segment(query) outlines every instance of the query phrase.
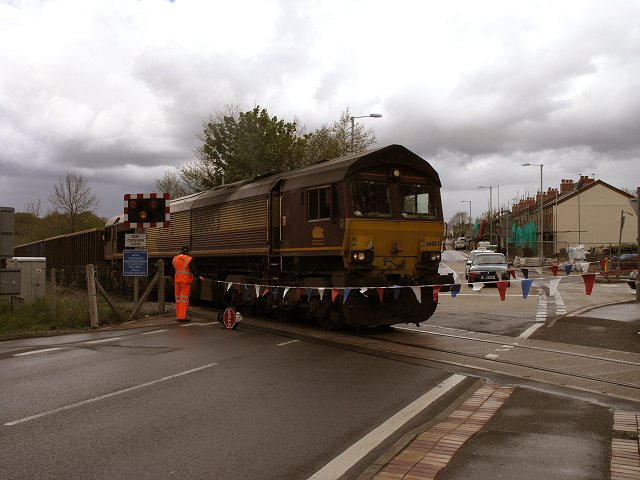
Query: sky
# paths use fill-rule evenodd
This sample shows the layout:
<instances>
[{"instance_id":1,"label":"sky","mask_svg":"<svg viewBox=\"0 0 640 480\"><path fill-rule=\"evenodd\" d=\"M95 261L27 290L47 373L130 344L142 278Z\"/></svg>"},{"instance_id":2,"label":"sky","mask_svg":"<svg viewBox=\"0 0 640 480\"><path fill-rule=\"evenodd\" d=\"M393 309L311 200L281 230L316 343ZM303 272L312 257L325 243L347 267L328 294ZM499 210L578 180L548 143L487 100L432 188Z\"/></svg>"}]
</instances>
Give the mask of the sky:
<instances>
[{"instance_id":1,"label":"sky","mask_svg":"<svg viewBox=\"0 0 640 480\"><path fill-rule=\"evenodd\" d=\"M354 121L374 130L377 147L399 143L429 161L441 176L445 220L461 210L478 218L490 206L507 208L516 200L539 191L541 169L544 190L559 186L561 179L579 179L580 173L632 192L640 185L640 0L519 0L393 0L0 0L0 205L22 211L39 199L43 215L54 207L48 200L55 184L69 172L83 175L100 202L96 214L109 218L122 212L124 194L154 192L156 179L194 160L203 121L231 104L249 110L258 105L279 118L303 123L308 132L337 120L347 107L353 116L380 114L382 118L359 118ZM540 166L522 167L522 163L544 164Z\"/></svg>"}]
</instances>

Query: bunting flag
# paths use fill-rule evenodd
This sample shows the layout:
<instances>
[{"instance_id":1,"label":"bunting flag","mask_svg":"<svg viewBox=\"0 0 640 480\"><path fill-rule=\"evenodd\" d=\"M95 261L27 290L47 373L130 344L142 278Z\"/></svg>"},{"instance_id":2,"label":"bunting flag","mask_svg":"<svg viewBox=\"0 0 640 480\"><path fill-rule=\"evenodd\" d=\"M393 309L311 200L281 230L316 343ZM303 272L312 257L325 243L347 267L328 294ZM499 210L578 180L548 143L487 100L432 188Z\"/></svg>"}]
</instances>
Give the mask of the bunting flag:
<instances>
[{"instance_id":1,"label":"bunting flag","mask_svg":"<svg viewBox=\"0 0 640 480\"><path fill-rule=\"evenodd\" d=\"M542 268L540 267L536 267L534 268L536 272L540 275L542 275Z\"/></svg>"},{"instance_id":2,"label":"bunting flag","mask_svg":"<svg viewBox=\"0 0 640 480\"><path fill-rule=\"evenodd\" d=\"M549 285L549 296L555 296L556 291L561 280L561 276L560 278L555 278L550 280Z\"/></svg>"},{"instance_id":3,"label":"bunting flag","mask_svg":"<svg viewBox=\"0 0 640 480\"><path fill-rule=\"evenodd\" d=\"M301 300L302 295L306 292L307 301L310 302L314 290L318 290L319 298L324 301L328 290L332 291L330 295L332 303L335 303L337 297L342 294L342 302L346 303L349 294L353 287L301 287L245 284L219 280L215 281L222 286L226 292L232 289L249 291L254 287L256 298L265 297L270 294L277 300L282 291L282 298L285 298L290 290L295 288L297 300ZM380 302L384 302L385 291L387 291L387 301L392 293L394 299L398 300L403 293L402 289L411 288L418 302L422 303L422 288L432 288L433 303L438 303L439 293L448 288L451 293L451 297L456 297L462 290L462 284L430 284L409 286L394 285L379 287L354 287L365 297L375 289ZM521 285L523 298L527 298L533 285L533 280L528 278L528 268L520 268L524 279L518 280L515 269L508 269L508 280L492 281L487 281L488 272L477 272L469 273L469 284L472 288L474 293L478 293L488 284L496 284L500 295L501 301L505 300L509 281L519 281ZM582 271L581 275L585 285L586 295L590 295L596 282L597 273L587 273L591 262L579 262L574 264L568 263L548 266L552 271L562 268L568 276L571 270ZM536 284L540 292L546 291L549 296L555 296L562 278L557 276L554 271L554 277L538 280ZM534 267L541 275L542 269Z\"/></svg>"},{"instance_id":4,"label":"bunting flag","mask_svg":"<svg viewBox=\"0 0 640 480\"><path fill-rule=\"evenodd\" d=\"M415 296L418 303L421 303L421 290L419 286L414 286L410 287L414 293Z\"/></svg>"},{"instance_id":5,"label":"bunting flag","mask_svg":"<svg viewBox=\"0 0 640 480\"><path fill-rule=\"evenodd\" d=\"M501 301L504 301L508 283L507 281L498 281L497 286L500 295Z\"/></svg>"},{"instance_id":6,"label":"bunting flag","mask_svg":"<svg viewBox=\"0 0 640 480\"><path fill-rule=\"evenodd\" d=\"M606 258L600 260L600 266L602 271L607 272L607 266L608 262Z\"/></svg>"},{"instance_id":7,"label":"bunting flag","mask_svg":"<svg viewBox=\"0 0 640 480\"><path fill-rule=\"evenodd\" d=\"M440 289L441 291L441 286L433 286L432 288L433 296L433 300L436 304L438 301L438 296Z\"/></svg>"},{"instance_id":8,"label":"bunting flag","mask_svg":"<svg viewBox=\"0 0 640 480\"><path fill-rule=\"evenodd\" d=\"M594 273L587 273L581 275L583 279L585 286L586 291L586 295L591 295L593 287L595 283L596 274Z\"/></svg>"},{"instance_id":9,"label":"bunting flag","mask_svg":"<svg viewBox=\"0 0 640 480\"><path fill-rule=\"evenodd\" d=\"M554 277L557 276L558 270L558 265L556 264L554 264L550 266L551 270L551 271ZM539 273L541 273L540 271Z\"/></svg>"}]
</instances>

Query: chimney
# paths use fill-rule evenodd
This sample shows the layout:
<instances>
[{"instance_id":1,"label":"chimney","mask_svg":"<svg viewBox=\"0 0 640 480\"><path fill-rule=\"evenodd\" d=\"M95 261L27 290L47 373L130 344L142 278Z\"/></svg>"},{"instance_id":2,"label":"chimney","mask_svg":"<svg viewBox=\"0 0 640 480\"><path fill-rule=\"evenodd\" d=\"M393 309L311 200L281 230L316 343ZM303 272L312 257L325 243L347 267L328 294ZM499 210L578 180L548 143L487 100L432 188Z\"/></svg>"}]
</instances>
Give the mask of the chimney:
<instances>
[{"instance_id":1,"label":"chimney","mask_svg":"<svg viewBox=\"0 0 640 480\"><path fill-rule=\"evenodd\" d=\"M569 179L562 179L561 182L560 189L560 193L562 194L573 191L574 189L574 185L573 180Z\"/></svg>"},{"instance_id":2,"label":"chimney","mask_svg":"<svg viewBox=\"0 0 640 480\"><path fill-rule=\"evenodd\" d=\"M590 184L594 182L595 180L585 175L581 175L580 178L579 182L581 183L583 187Z\"/></svg>"},{"instance_id":3,"label":"chimney","mask_svg":"<svg viewBox=\"0 0 640 480\"><path fill-rule=\"evenodd\" d=\"M544 195L543 200L545 202L549 200L554 199L558 194L558 190L554 188L549 187L547 191Z\"/></svg>"}]
</instances>

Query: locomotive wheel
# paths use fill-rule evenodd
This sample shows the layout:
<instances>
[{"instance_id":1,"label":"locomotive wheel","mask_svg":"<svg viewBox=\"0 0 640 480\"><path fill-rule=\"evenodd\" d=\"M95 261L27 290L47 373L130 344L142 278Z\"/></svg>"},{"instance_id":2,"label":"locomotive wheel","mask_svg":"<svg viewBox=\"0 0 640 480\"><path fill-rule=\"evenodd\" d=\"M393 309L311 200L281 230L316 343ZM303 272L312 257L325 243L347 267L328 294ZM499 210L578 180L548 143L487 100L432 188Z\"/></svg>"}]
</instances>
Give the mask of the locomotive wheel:
<instances>
[{"instance_id":1,"label":"locomotive wheel","mask_svg":"<svg viewBox=\"0 0 640 480\"><path fill-rule=\"evenodd\" d=\"M343 309L345 319L347 324L357 327L376 327L403 323L407 324L412 323L419 324L432 316L436 309L437 304L433 300L433 295L431 287L422 287L421 292L421 302L418 302L412 291L408 289L401 289L397 299L392 295L385 295L381 304L376 291L372 290L363 295L360 291L351 292Z\"/></svg>"},{"instance_id":2,"label":"locomotive wheel","mask_svg":"<svg viewBox=\"0 0 640 480\"><path fill-rule=\"evenodd\" d=\"M332 330L340 327L344 325L344 321L342 315L342 309L340 303L335 303L328 307L325 315L318 317L317 321L319 326L324 330Z\"/></svg>"}]
</instances>

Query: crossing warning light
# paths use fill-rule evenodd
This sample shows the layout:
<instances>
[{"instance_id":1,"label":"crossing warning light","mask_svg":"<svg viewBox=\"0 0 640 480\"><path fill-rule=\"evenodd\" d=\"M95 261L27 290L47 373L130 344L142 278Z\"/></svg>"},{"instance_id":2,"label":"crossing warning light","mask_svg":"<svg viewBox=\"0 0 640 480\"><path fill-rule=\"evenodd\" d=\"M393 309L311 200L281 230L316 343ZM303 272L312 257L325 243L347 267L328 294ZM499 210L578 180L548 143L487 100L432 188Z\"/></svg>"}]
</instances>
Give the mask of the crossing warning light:
<instances>
[{"instance_id":1,"label":"crossing warning light","mask_svg":"<svg viewBox=\"0 0 640 480\"><path fill-rule=\"evenodd\" d=\"M124 194L124 220L125 228L134 227L142 228L155 227L169 228L170 207L169 202L171 196L167 193L152 193L148 194Z\"/></svg>"}]
</instances>

